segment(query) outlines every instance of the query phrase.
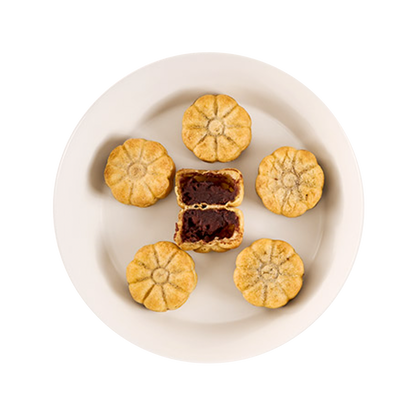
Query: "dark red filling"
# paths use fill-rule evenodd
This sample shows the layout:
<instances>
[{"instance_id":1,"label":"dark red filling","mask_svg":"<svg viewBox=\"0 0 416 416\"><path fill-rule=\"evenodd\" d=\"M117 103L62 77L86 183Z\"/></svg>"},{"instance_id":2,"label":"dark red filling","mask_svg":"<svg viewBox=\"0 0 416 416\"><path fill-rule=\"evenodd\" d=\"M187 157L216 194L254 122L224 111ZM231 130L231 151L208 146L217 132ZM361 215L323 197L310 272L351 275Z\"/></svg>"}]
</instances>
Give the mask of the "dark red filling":
<instances>
[{"instance_id":1,"label":"dark red filling","mask_svg":"<svg viewBox=\"0 0 416 416\"><path fill-rule=\"evenodd\" d=\"M224 209L191 209L185 211L183 215L183 224L181 234L181 238L183 242L193 242L202 241L209 242L215 239L216 237L220 239L231 238L239 225L239 219L235 212Z\"/></svg>"},{"instance_id":2,"label":"dark red filling","mask_svg":"<svg viewBox=\"0 0 416 416\"><path fill-rule=\"evenodd\" d=\"M213 204L223 205L235 199L237 192L237 188L231 179L223 175L219 175L208 173L207 174L201 175L196 174L182 177L180 181L180 189L182 200L186 205L190 205L203 203L212 205Z\"/></svg>"}]
</instances>

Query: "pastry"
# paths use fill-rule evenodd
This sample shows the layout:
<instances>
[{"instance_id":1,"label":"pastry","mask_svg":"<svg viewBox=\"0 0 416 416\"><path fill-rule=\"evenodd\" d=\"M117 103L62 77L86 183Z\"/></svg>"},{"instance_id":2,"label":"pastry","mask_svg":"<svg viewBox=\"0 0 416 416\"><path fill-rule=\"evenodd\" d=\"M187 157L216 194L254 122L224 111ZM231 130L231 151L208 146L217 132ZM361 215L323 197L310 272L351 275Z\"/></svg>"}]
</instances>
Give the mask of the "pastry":
<instances>
[{"instance_id":1,"label":"pastry","mask_svg":"<svg viewBox=\"0 0 416 416\"><path fill-rule=\"evenodd\" d=\"M260 239L255 242L240 252L236 260L236 268L234 274L234 281L236 286L242 293L244 298L250 303L256 306L261 306L269 308L279 308L298 295L303 283L304 266L301 259L290 244L280 240Z\"/></svg>"},{"instance_id":2,"label":"pastry","mask_svg":"<svg viewBox=\"0 0 416 416\"><path fill-rule=\"evenodd\" d=\"M236 169L204 170L182 169L176 173L175 188L178 204L182 209L179 214L174 237L174 241L184 250L193 250L197 252L205 252L214 251L221 252L238 247L242 242L244 227L244 220L242 212L237 207L241 202L244 195L244 184L241 172Z\"/></svg>"},{"instance_id":3,"label":"pastry","mask_svg":"<svg viewBox=\"0 0 416 416\"><path fill-rule=\"evenodd\" d=\"M185 145L200 159L207 162L228 162L236 159L248 146L251 140L251 119L248 113L232 98L226 95L205 95L197 99L184 113L182 125L182 138Z\"/></svg>"},{"instance_id":4,"label":"pastry","mask_svg":"<svg viewBox=\"0 0 416 416\"><path fill-rule=\"evenodd\" d=\"M118 146L110 153L104 173L105 181L110 188L114 197L119 201L125 204L141 207L147 207L155 204L158 200L166 197L172 189L175 171L175 164L165 149L160 143L143 139L130 139Z\"/></svg>"},{"instance_id":5,"label":"pastry","mask_svg":"<svg viewBox=\"0 0 416 416\"><path fill-rule=\"evenodd\" d=\"M127 281L129 285L129 290L131 295L135 301L142 304L147 308L154 311L161 312L177 309L186 302L191 292L195 289L197 282L197 276L194 262L190 255L173 243L165 241L162 241L155 244L147 245L138 250L133 259L129 264L127 268Z\"/></svg>"},{"instance_id":6,"label":"pastry","mask_svg":"<svg viewBox=\"0 0 416 416\"><path fill-rule=\"evenodd\" d=\"M241 210L234 208L228 208L219 206L213 207L208 208L186 208L180 211L174 237L175 242L184 250L193 250L200 253L204 253L212 251L223 252L238 247L242 241L244 229L244 220Z\"/></svg>"},{"instance_id":7,"label":"pastry","mask_svg":"<svg viewBox=\"0 0 416 416\"><path fill-rule=\"evenodd\" d=\"M324 174L315 157L312 153L306 150L298 150L292 147L281 147L263 159L259 166L256 182L256 191L266 208L275 213L283 215L287 217L297 217L303 214L308 210L314 207L320 200L324 183Z\"/></svg>"},{"instance_id":8,"label":"pastry","mask_svg":"<svg viewBox=\"0 0 416 416\"><path fill-rule=\"evenodd\" d=\"M182 169L177 172L175 182L175 191L179 206L183 208L187 206L218 205L231 206L234 207L240 205L244 196L244 187L243 176L239 170L232 168L217 170L208 170Z\"/></svg>"}]
</instances>

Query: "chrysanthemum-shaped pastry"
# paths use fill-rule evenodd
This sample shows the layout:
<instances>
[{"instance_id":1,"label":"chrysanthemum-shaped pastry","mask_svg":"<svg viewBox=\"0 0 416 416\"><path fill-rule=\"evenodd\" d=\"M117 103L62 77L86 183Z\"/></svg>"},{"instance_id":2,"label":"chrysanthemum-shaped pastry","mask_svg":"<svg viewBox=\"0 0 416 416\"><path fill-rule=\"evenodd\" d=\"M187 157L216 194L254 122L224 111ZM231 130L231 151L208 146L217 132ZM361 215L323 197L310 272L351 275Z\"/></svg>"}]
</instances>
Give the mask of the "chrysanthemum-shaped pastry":
<instances>
[{"instance_id":1,"label":"chrysanthemum-shaped pastry","mask_svg":"<svg viewBox=\"0 0 416 416\"><path fill-rule=\"evenodd\" d=\"M175 171L175 164L165 149L160 143L143 139L129 139L121 145L116 147L109 156L105 170L104 175L106 183L110 188L114 197L119 201L125 204L141 207L147 207L154 204L160 199L165 198L173 188L173 184Z\"/></svg>"},{"instance_id":2,"label":"chrysanthemum-shaped pastry","mask_svg":"<svg viewBox=\"0 0 416 416\"><path fill-rule=\"evenodd\" d=\"M176 244L166 241L162 241L155 244L147 245L138 250L134 258L127 268L127 279L131 295L135 301L142 304L147 308L154 311L161 312L177 309L186 302L191 292L195 289L197 282L197 275L195 271L195 265L193 260L189 254L179 248Z\"/></svg>"},{"instance_id":3,"label":"chrysanthemum-shaped pastry","mask_svg":"<svg viewBox=\"0 0 416 416\"><path fill-rule=\"evenodd\" d=\"M306 150L298 150L292 147L282 147L263 159L259 166L258 174L256 182L256 190L266 208L277 214L281 214L287 217L296 217L302 215L308 210L314 207L320 200L324 183L324 174L322 169L318 164L315 156L310 152Z\"/></svg>"},{"instance_id":4,"label":"chrysanthemum-shaped pastry","mask_svg":"<svg viewBox=\"0 0 416 416\"><path fill-rule=\"evenodd\" d=\"M251 119L248 113L232 98L226 95L205 95L197 99L185 112L183 118L182 138L185 145L200 159L207 162L228 162L237 158L248 146L251 140Z\"/></svg>"},{"instance_id":5,"label":"chrysanthemum-shaped pastry","mask_svg":"<svg viewBox=\"0 0 416 416\"><path fill-rule=\"evenodd\" d=\"M269 308L278 308L284 305L298 294L303 284L304 265L301 259L290 244L279 240L261 239L256 241L250 246L245 249L237 256L236 267L234 274L234 280L235 284L248 302L256 306L263 306Z\"/></svg>"}]
</instances>

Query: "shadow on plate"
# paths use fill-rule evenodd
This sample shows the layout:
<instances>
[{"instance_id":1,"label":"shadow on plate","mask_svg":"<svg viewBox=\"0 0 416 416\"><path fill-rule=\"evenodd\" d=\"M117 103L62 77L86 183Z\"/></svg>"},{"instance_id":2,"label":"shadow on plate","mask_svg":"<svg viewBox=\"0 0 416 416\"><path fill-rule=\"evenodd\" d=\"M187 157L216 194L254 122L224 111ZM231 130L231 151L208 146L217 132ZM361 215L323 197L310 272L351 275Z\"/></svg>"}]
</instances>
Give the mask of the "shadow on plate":
<instances>
[{"instance_id":1,"label":"shadow on plate","mask_svg":"<svg viewBox=\"0 0 416 416\"><path fill-rule=\"evenodd\" d=\"M115 266L113 262L103 241L98 241L98 263L100 266L102 273L106 280L109 285L114 292L118 296L128 301L132 300L130 295L126 278L125 274L120 273Z\"/></svg>"}]
</instances>

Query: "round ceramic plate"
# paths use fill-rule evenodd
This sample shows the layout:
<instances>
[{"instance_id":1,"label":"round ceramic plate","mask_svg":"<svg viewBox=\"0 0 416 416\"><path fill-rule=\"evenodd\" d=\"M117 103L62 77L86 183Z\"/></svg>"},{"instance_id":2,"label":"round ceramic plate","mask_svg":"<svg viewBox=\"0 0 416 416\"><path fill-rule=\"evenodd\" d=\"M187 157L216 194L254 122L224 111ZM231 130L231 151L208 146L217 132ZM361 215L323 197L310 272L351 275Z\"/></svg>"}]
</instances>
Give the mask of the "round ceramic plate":
<instances>
[{"instance_id":1,"label":"round ceramic plate","mask_svg":"<svg viewBox=\"0 0 416 416\"><path fill-rule=\"evenodd\" d=\"M363 198L360 174L351 146L337 121L325 105L308 89L289 75L262 62L234 55L205 53L179 56L157 62L138 70L120 81L96 101L77 126L65 150L57 176L54 200L54 217L58 245L67 271L79 293L95 314L118 334L140 347L157 354L181 360L201 362L225 362L251 357L274 349L297 335L318 318L334 299L348 276L358 250L363 220ZM126 267L140 247L160 241L172 241L179 209L174 192L151 207L145 208L123 205L114 199L103 178L104 167L111 150L129 138L144 138L162 143L178 168L219 169L233 166L243 173L245 184L245 197L240 207L245 217L244 241L239 248L223 253L191 254L196 264L198 284L188 301L178 310L161 313L153 312L134 302L129 293L125 273ZM302 258L305 266L304 285L298 296L284 307L274 310L253 306L245 301L232 280L237 253L259 238L281 239L290 243ZM250 146L234 162L209 164L198 159L184 145L181 138L181 124L184 111L198 97L207 93L231 95L252 117L252 140ZM264 207L255 190L255 181L259 164L263 158L282 145L307 149L315 154L326 175L323 197L316 207L296 219L275 215Z\"/></svg>"}]
</instances>

